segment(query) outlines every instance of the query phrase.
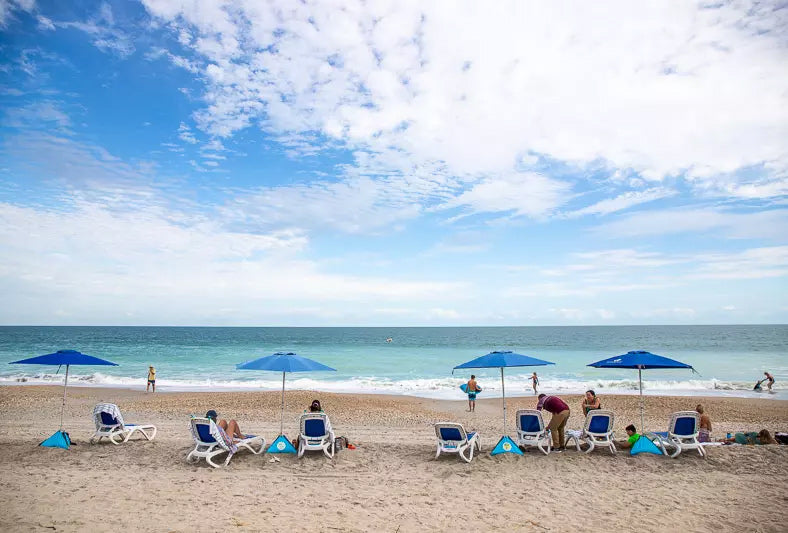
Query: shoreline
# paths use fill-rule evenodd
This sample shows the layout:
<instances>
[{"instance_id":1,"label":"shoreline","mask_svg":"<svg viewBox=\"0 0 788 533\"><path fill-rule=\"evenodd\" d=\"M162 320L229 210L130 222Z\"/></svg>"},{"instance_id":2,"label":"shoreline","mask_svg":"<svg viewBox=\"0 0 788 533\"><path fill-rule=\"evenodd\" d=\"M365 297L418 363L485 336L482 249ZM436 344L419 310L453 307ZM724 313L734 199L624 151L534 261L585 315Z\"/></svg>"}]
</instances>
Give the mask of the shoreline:
<instances>
[{"instance_id":1,"label":"shoreline","mask_svg":"<svg viewBox=\"0 0 788 533\"><path fill-rule=\"evenodd\" d=\"M643 397L679 397L760 399L772 401L788 401L788 396L781 390L756 392L751 390L725 389L702 389L701 390L683 389L666 390L662 389L644 389ZM415 391L397 392L379 389L353 390L340 388L330 389L316 387L304 388L290 388L286 387L286 391L295 390L307 390L327 394L352 394L401 397L409 397L435 400L464 401L462 394L448 389L442 389L434 392L426 391ZM281 388L256 386L242 387L208 385L202 386L186 385L182 386L157 385L157 393L192 393L211 392L215 393L274 392L281 392ZM77 380L69 381L68 388L99 389L112 389L132 391L144 391L147 383L143 380L138 384L98 383L88 383ZM26 380L24 381L0 379L0 387L63 387L62 382ZM640 396L639 390L609 389L595 388L592 382L589 386L601 395L614 396ZM577 395L585 393L582 389L558 390L540 387L539 393L559 395ZM527 398L536 396L533 392L511 391L507 390L506 398ZM501 395L496 391L485 394L481 399L500 399Z\"/></svg>"}]
</instances>

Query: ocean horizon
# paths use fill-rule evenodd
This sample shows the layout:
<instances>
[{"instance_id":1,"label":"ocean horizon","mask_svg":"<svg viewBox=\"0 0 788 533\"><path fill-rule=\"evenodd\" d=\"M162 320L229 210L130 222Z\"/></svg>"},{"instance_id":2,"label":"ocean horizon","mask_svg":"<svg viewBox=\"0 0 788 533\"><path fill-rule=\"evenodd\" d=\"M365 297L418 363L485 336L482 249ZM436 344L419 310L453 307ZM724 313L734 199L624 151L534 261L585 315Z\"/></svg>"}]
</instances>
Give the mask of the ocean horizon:
<instances>
[{"instance_id":1,"label":"ocean horizon","mask_svg":"<svg viewBox=\"0 0 788 533\"><path fill-rule=\"evenodd\" d=\"M788 376L788 324L763 324L759 325L613 326L352 327L99 326L0 326L0 385L63 383L63 370L35 365L8 365L12 361L63 349L73 349L118 363L119 367L71 367L68 385L145 388L148 364L157 367L157 391L252 390L280 390L280 373L236 370L234 365L279 351L292 351L336 368L337 372L288 374L287 388L330 392L396 394L445 399L464 399L458 387L468 379L468 371L451 373L454 366L494 350L510 350L554 362L551 366L506 369L506 396L531 396L530 372L538 372L541 392L578 393L592 388L599 394L637 394L637 371L588 368L589 363L633 350L646 350L691 364L696 370L644 370L644 394L697 395L784 398ZM480 397L500 397L502 389L498 369L479 369L474 372L485 390ZM776 377L773 394L753 392L752 387L766 370Z\"/></svg>"}]
</instances>

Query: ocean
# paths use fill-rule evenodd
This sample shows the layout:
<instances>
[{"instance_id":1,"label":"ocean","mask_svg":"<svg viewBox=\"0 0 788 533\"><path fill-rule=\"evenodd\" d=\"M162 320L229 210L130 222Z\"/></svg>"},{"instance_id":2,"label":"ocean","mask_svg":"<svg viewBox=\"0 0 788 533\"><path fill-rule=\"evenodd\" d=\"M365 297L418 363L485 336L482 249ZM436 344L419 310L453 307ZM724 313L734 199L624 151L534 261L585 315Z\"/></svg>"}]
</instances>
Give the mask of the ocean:
<instances>
[{"instance_id":1,"label":"ocean","mask_svg":"<svg viewBox=\"0 0 788 533\"><path fill-rule=\"evenodd\" d=\"M637 393L637 371L596 369L586 364L632 350L645 350L690 364L697 370L644 370L644 394L755 396L774 398L788 398L788 325L722 325L714 326L476 327L409 327L387 328L347 327L326 328L172 327L67 327L0 326L0 384L63 383L63 370L37 365L8 365L12 361L65 349L73 349L118 363L118 367L71 367L68 385L145 388L148 364L156 366L158 391L211 390L280 390L281 373L236 370L236 364L281 351L291 351L334 367L338 371L287 375L287 388L337 392L400 394L434 398L463 399L458 387L468 379L468 371L452 372L453 367L494 350L510 350L556 363L550 366L506 369L506 396L532 395L530 376L534 370L539 374L541 392L575 393L593 389L598 393ZM474 372L483 390L482 397L501 397L501 383L498 369L480 369ZM751 391L766 370L777 379L772 394Z\"/></svg>"}]
</instances>

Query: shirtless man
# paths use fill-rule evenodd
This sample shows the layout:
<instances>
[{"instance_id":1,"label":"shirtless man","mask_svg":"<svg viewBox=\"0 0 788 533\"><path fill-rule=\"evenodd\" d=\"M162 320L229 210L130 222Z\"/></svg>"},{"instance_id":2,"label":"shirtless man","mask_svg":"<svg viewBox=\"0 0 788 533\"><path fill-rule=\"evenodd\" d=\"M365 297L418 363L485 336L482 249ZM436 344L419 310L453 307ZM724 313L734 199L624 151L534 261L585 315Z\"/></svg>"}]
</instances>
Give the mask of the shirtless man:
<instances>
[{"instance_id":1,"label":"shirtless man","mask_svg":"<svg viewBox=\"0 0 788 533\"><path fill-rule=\"evenodd\" d=\"M471 379L467 382L466 391L468 396L469 408L469 412L475 412L475 407L476 395L481 389L479 388L475 378L475 375L471 375Z\"/></svg>"},{"instance_id":2,"label":"shirtless man","mask_svg":"<svg viewBox=\"0 0 788 533\"><path fill-rule=\"evenodd\" d=\"M700 425L698 438L699 442L711 442L711 435L712 427L709 415L704 413L704 409L702 404L698 404L696 408L696 412L700 413Z\"/></svg>"}]
</instances>

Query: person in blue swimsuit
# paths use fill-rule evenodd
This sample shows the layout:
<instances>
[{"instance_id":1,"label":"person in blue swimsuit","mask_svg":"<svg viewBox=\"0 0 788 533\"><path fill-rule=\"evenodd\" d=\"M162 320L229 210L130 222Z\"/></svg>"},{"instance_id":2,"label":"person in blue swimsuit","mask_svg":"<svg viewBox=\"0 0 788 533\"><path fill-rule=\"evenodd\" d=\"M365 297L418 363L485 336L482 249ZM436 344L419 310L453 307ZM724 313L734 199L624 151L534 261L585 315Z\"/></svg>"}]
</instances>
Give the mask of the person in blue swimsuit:
<instances>
[{"instance_id":1,"label":"person in blue swimsuit","mask_svg":"<svg viewBox=\"0 0 788 533\"><path fill-rule=\"evenodd\" d=\"M471 378L468 382L466 387L466 392L468 396L469 406L469 412L475 412L475 404L477 393L481 391L481 389L478 385L476 381L475 375L471 375Z\"/></svg>"}]
</instances>

